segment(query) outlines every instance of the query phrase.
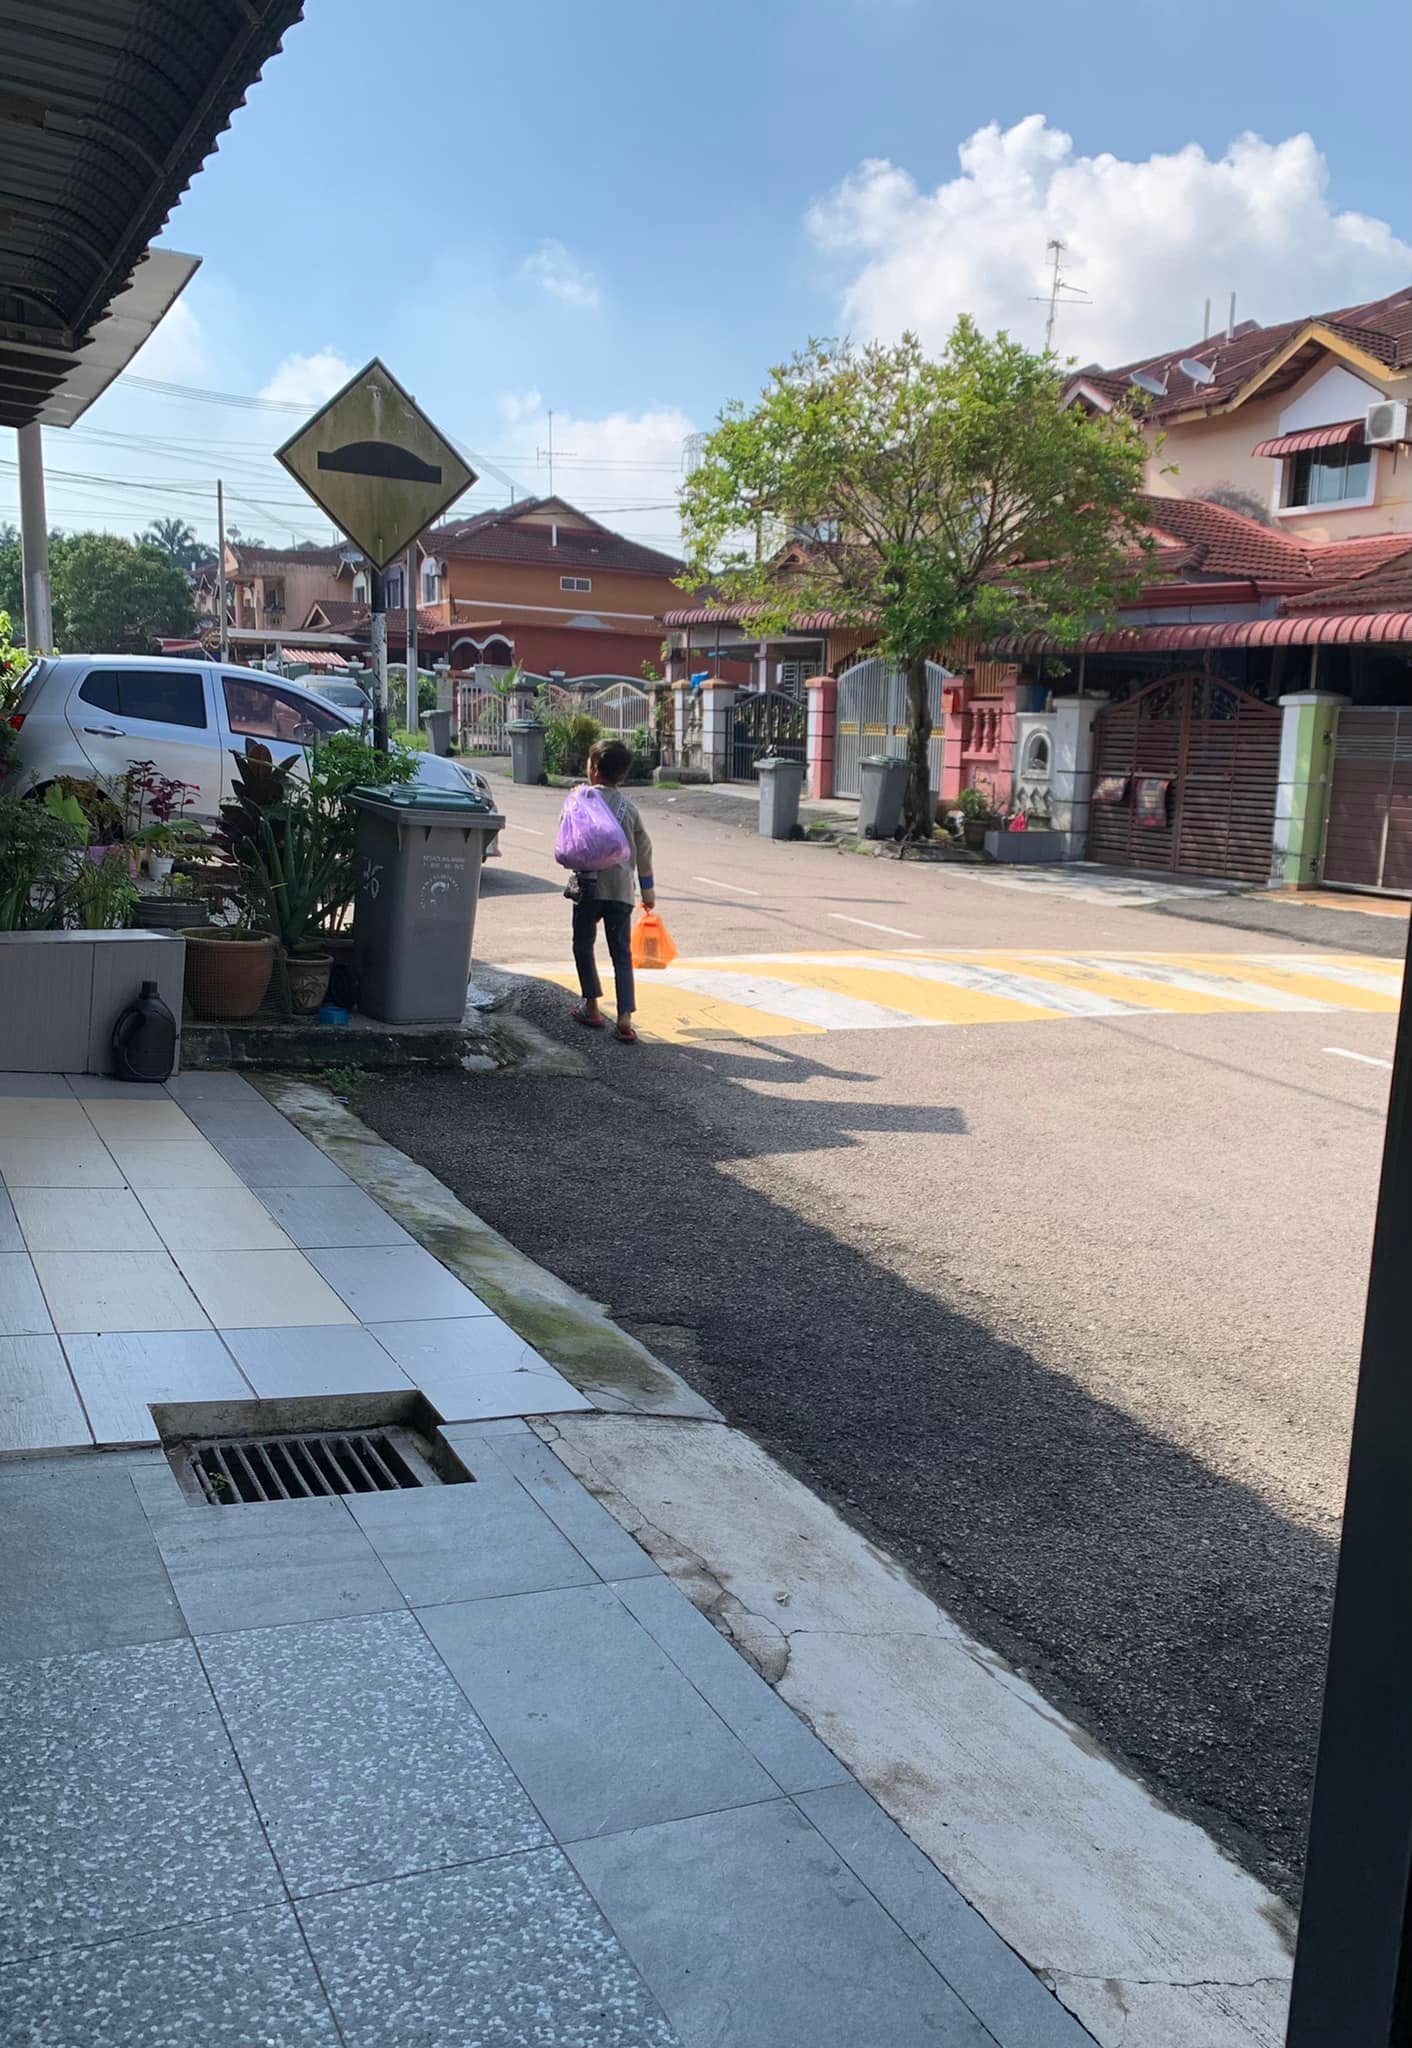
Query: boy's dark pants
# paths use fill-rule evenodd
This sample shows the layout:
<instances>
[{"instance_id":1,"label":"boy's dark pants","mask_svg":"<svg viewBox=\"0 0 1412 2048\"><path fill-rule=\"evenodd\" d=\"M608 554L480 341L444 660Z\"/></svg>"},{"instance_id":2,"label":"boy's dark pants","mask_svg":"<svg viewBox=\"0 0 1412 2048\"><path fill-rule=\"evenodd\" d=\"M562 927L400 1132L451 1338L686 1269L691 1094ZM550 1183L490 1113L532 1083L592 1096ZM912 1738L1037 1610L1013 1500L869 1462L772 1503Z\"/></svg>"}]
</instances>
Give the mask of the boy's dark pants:
<instances>
[{"instance_id":1,"label":"boy's dark pants","mask_svg":"<svg viewBox=\"0 0 1412 2048\"><path fill-rule=\"evenodd\" d=\"M614 970L616 1003L619 1014L632 1013L635 1008L634 974L631 956L631 929L632 905L623 902L592 898L574 903L572 921L573 955L584 999L597 1000L602 992L595 956L596 927L601 917Z\"/></svg>"}]
</instances>

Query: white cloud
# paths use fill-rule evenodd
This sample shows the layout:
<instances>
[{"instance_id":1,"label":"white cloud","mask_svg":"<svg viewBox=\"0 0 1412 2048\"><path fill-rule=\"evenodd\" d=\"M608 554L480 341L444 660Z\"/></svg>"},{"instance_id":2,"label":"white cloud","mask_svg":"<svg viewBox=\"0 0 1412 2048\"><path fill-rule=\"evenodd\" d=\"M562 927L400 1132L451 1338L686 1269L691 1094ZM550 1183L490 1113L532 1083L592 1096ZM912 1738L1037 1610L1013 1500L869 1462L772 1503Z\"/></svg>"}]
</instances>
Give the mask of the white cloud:
<instances>
[{"instance_id":1,"label":"white cloud","mask_svg":"<svg viewBox=\"0 0 1412 2048\"><path fill-rule=\"evenodd\" d=\"M202 325L184 297L178 297L135 357L130 367L132 374L167 382L197 383L209 371L209 354Z\"/></svg>"},{"instance_id":2,"label":"white cloud","mask_svg":"<svg viewBox=\"0 0 1412 2048\"><path fill-rule=\"evenodd\" d=\"M849 332L892 338L909 326L936 345L962 310L1036 345L1042 340L1048 279L1047 240L1058 236L1066 245L1065 272L1093 301L1061 311L1055 342L1061 355L1113 364L1200 337L1204 299L1213 300L1213 329L1225 320L1230 291L1238 293L1238 316L1270 321L1328 310L1394 289L1408 278L1412 253L1384 221L1330 207L1327 163L1307 133L1273 144L1246 133L1214 160L1195 144L1138 162L1076 155L1070 136L1033 114L1004 131L995 122L974 132L959 148L960 174L927 193L907 171L883 159L868 159L806 216L814 244L849 270L841 307Z\"/></svg>"},{"instance_id":3,"label":"white cloud","mask_svg":"<svg viewBox=\"0 0 1412 2048\"><path fill-rule=\"evenodd\" d=\"M554 492L613 529L675 552L680 541L676 493L682 478L683 442L694 432L694 422L678 408L662 407L639 413L616 412L593 420L554 411ZM540 495L548 492L547 462L535 453L547 448L548 422L537 393L529 393L536 403L533 413L516 409L513 420L524 455L509 464L518 475L535 478L534 488ZM517 408L525 401L506 397L498 401L502 417L508 420L507 403Z\"/></svg>"},{"instance_id":4,"label":"white cloud","mask_svg":"<svg viewBox=\"0 0 1412 2048\"><path fill-rule=\"evenodd\" d=\"M515 426L526 420L535 418L541 413L543 406L542 394L535 388L520 394L502 394L496 401L497 412L500 419L506 426Z\"/></svg>"},{"instance_id":5,"label":"white cloud","mask_svg":"<svg viewBox=\"0 0 1412 2048\"><path fill-rule=\"evenodd\" d=\"M577 261L563 243L555 239L544 239L521 265L522 275L539 286L548 295L573 308L590 311L597 309L601 302L599 287L592 273Z\"/></svg>"},{"instance_id":6,"label":"white cloud","mask_svg":"<svg viewBox=\"0 0 1412 2048\"><path fill-rule=\"evenodd\" d=\"M355 366L347 361L330 345L310 354L289 354L257 395L262 399L302 404L313 408L325 402L354 376Z\"/></svg>"}]
</instances>

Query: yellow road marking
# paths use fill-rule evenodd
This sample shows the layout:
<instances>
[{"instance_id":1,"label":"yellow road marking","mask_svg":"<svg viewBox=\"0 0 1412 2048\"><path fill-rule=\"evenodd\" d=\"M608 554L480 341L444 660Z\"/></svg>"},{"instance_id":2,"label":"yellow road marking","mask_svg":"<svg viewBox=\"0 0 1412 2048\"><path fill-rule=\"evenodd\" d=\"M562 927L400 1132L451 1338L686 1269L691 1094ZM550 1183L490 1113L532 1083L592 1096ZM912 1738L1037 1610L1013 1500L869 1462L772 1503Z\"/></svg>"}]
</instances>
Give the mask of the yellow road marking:
<instances>
[{"instance_id":1,"label":"yellow road marking","mask_svg":"<svg viewBox=\"0 0 1412 2048\"><path fill-rule=\"evenodd\" d=\"M1053 981L1057 986L1087 990L1133 1007L1175 1014L1200 1014L1259 1011L1260 1004L1240 997L1185 989L1166 983L1146 981L1091 966L1080 958L1056 958L1045 954L1019 953L987 956L987 965L1024 974L1036 981ZM1171 964L1192 967L1191 960L1184 958ZM1242 979L1254 978L1242 969Z\"/></svg>"},{"instance_id":2,"label":"yellow road marking","mask_svg":"<svg viewBox=\"0 0 1412 2048\"><path fill-rule=\"evenodd\" d=\"M634 1014L635 1025L642 1034L667 1043L688 1044L707 1038L746 1038L824 1035L825 1026L768 1013L673 985L668 974L638 972L636 979L637 1009ZM577 994L578 984L575 972L541 968L526 970Z\"/></svg>"},{"instance_id":3,"label":"yellow road marking","mask_svg":"<svg viewBox=\"0 0 1412 2048\"><path fill-rule=\"evenodd\" d=\"M1062 1012L1024 1000L922 979L904 972L869 966L867 962L894 956L866 954L842 956L836 964L813 960L782 961L769 969L779 979L872 1003L927 1022L950 1025L995 1022L1024 1022L1059 1016ZM711 961L711 968L742 973L759 964L746 961ZM899 960L899 968L911 964Z\"/></svg>"},{"instance_id":4,"label":"yellow road marking","mask_svg":"<svg viewBox=\"0 0 1412 2048\"><path fill-rule=\"evenodd\" d=\"M1400 992L1397 982L1390 978L1388 992L1380 993L1336 978L1319 976L1312 961L1309 970L1284 969L1266 960L1238 962L1242 980L1301 995L1344 1009L1387 1014L1398 1009ZM1192 958L1187 964L1201 972L1220 972L1223 959L1227 973L1232 967L1228 956L1214 956L1208 959ZM1356 963L1331 962L1332 965L1367 964L1361 961Z\"/></svg>"}]
</instances>

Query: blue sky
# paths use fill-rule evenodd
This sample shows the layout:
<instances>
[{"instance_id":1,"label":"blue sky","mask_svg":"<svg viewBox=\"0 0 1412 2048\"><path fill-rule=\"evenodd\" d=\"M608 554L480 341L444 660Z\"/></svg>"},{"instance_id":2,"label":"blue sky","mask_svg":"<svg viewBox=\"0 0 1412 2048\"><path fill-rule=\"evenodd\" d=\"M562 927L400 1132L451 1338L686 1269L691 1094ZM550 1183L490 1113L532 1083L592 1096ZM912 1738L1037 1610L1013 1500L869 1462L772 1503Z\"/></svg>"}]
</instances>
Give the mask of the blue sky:
<instances>
[{"instance_id":1,"label":"blue sky","mask_svg":"<svg viewBox=\"0 0 1412 2048\"><path fill-rule=\"evenodd\" d=\"M380 352L443 426L530 490L545 487L546 411L555 410L559 488L625 531L670 539L681 439L811 332L891 333L908 323L937 340L959 309L1040 339L1047 236L1063 233L1073 276L1094 301L1065 315L1058 342L1081 359L1109 361L1199 335L1203 300L1240 292L1240 314L1273 319L1387 289L1411 273L1404 104L1410 34L1403 0L1375 0L1354 17L1307 3L1133 4L1102 19L1024 1L963 8L928 0L720 0L712 10L666 8L657 0L529 0L498 10L439 0L394 9L365 0L314 0L173 219L164 239L205 259L182 305L136 367L151 378L312 406L370 354ZM238 479L235 521L270 538L328 533L267 458L297 416L161 397L118 386L71 436L49 435L48 462L91 479L50 486L52 518L132 530L155 511L179 511L210 532L209 481L222 466ZM0 518L14 506L10 468L0 469ZM489 474L473 505L507 495Z\"/></svg>"}]
</instances>

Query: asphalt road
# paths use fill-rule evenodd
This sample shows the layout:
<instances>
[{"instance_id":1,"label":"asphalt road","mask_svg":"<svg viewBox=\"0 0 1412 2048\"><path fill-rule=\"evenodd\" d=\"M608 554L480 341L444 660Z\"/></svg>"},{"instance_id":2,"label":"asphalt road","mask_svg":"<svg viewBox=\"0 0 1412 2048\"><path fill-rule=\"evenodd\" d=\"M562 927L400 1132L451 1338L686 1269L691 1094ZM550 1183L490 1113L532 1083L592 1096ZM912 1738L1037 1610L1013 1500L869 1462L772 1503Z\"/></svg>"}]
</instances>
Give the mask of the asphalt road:
<instances>
[{"instance_id":1,"label":"asphalt road","mask_svg":"<svg viewBox=\"0 0 1412 2048\"><path fill-rule=\"evenodd\" d=\"M528 982L524 1013L583 1053L582 1079L463 1075L380 1080L355 1106L530 1254L597 1299L917 1575L951 1610L1176 1805L1202 1819L1249 1867L1291 1892L1300 1866L1384 1108L1393 1019L1372 1013L1152 1015L621 1046L570 1025L563 991ZM1296 943L1088 897L802 846L766 846L731 824L687 817L658 792L649 800L662 908L684 956L928 946L1270 954ZM488 962L563 964L568 916L550 856L557 797L509 789L505 860L486 880L476 952Z\"/></svg>"}]
</instances>

